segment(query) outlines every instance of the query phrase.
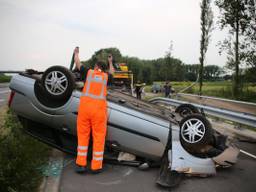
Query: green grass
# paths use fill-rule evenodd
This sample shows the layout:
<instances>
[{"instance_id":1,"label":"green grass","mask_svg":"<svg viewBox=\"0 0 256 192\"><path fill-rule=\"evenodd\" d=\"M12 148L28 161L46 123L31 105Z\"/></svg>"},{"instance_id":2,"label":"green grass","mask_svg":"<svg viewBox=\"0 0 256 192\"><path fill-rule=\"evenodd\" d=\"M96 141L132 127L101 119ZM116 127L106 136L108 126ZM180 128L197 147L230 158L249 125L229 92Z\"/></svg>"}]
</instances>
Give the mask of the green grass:
<instances>
[{"instance_id":1,"label":"green grass","mask_svg":"<svg viewBox=\"0 0 256 192\"><path fill-rule=\"evenodd\" d=\"M9 110L1 119L0 128L1 132L0 133L0 191L11 192L31 192L38 191L38 186L41 184L42 174L38 168L47 162L49 155L49 148L45 145L37 141L31 137L24 133L23 129L17 118L12 114Z\"/></svg>"},{"instance_id":2,"label":"green grass","mask_svg":"<svg viewBox=\"0 0 256 192\"><path fill-rule=\"evenodd\" d=\"M230 99L235 99L235 98L232 92L232 82L228 81L219 81L215 82L204 82L202 90L202 94L206 96L212 96ZM256 84L250 83L246 83L248 84L244 84L242 91L237 100L247 101L252 102L256 102ZM175 89L176 93L187 87L193 83L191 82L171 82L172 87ZM192 87L185 91L185 93L198 94L199 90L199 86L197 83L196 85ZM151 85L147 85L145 89L146 93L151 91ZM156 82L163 85L164 85L164 82Z\"/></svg>"},{"instance_id":3,"label":"green grass","mask_svg":"<svg viewBox=\"0 0 256 192\"><path fill-rule=\"evenodd\" d=\"M3 74L0 74L0 83L9 82L10 82L11 78L11 76L7 76Z\"/></svg>"}]
</instances>

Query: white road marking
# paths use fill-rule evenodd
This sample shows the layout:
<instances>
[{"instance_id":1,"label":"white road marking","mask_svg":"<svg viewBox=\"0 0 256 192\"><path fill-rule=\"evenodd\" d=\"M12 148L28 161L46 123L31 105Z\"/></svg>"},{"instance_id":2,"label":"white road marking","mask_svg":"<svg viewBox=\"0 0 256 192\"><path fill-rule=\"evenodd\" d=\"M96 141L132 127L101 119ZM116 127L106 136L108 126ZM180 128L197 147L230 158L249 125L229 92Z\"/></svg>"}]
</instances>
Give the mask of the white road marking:
<instances>
[{"instance_id":1,"label":"white road marking","mask_svg":"<svg viewBox=\"0 0 256 192\"><path fill-rule=\"evenodd\" d=\"M133 171L132 169L128 169L124 174L123 177L129 176Z\"/></svg>"},{"instance_id":2,"label":"white road marking","mask_svg":"<svg viewBox=\"0 0 256 192\"><path fill-rule=\"evenodd\" d=\"M116 185L121 183L123 181L119 180L115 180L117 181L103 182L96 182L97 184L104 185Z\"/></svg>"},{"instance_id":3,"label":"white road marking","mask_svg":"<svg viewBox=\"0 0 256 192\"><path fill-rule=\"evenodd\" d=\"M0 99L0 102L4 102L5 100L4 99Z\"/></svg>"},{"instance_id":4,"label":"white road marking","mask_svg":"<svg viewBox=\"0 0 256 192\"><path fill-rule=\"evenodd\" d=\"M256 159L256 156L243 150L240 150L240 152L255 159Z\"/></svg>"},{"instance_id":5,"label":"white road marking","mask_svg":"<svg viewBox=\"0 0 256 192\"><path fill-rule=\"evenodd\" d=\"M0 94L7 93L11 92L9 91L11 90L6 90L4 91L0 91Z\"/></svg>"}]
</instances>

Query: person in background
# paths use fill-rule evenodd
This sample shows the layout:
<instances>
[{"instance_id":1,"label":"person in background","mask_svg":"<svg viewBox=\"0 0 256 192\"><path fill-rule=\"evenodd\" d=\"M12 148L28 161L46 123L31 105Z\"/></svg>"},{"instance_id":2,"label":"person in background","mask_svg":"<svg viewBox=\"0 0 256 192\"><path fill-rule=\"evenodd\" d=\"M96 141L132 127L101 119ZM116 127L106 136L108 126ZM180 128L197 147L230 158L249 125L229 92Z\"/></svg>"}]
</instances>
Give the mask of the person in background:
<instances>
[{"instance_id":1,"label":"person in background","mask_svg":"<svg viewBox=\"0 0 256 192\"><path fill-rule=\"evenodd\" d=\"M146 83L140 83L142 82L138 81L137 82L135 85L135 90L137 99L141 100L142 89L145 84Z\"/></svg>"},{"instance_id":2,"label":"person in background","mask_svg":"<svg viewBox=\"0 0 256 192\"><path fill-rule=\"evenodd\" d=\"M83 173L87 171L87 157L90 137L90 133L92 132L93 142L93 154L91 164L91 173L100 173L102 170L103 158L106 132L107 128L107 103L106 99L107 93L107 87L108 75L104 71L105 67L103 62L99 61L95 65L94 70L88 70L85 85L82 91L78 112L77 121L77 130L78 142L76 164L77 165L75 171L78 173Z\"/></svg>"},{"instance_id":3,"label":"person in background","mask_svg":"<svg viewBox=\"0 0 256 192\"><path fill-rule=\"evenodd\" d=\"M172 88L170 82L167 81L164 86L165 93L165 97L169 97L168 98L170 97L171 89Z\"/></svg>"}]
</instances>

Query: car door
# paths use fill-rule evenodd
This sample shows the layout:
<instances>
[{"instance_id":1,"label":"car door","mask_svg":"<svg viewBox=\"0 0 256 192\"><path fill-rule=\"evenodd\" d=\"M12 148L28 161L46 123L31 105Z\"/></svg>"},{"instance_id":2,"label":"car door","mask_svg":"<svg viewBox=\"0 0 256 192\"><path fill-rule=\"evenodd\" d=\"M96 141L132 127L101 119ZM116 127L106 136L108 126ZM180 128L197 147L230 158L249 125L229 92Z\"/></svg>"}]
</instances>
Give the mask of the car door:
<instances>
[{"instance_id":1,"label":"car door","mask_svg":"<svg viewBox=\"0 0 256 192\"><path fill-rule=\"evenodd\" d=\"M168 138L170 122L157 118L123 106L110 102L109 107L111 111L108 123L108 129L107 140L118 144L120 148L124 151L129 152L133 154L151 159L160 159L162 156L166 146Z\"/></svg>"},{"instance_id":2,"label":"car door","mask_svg":"<svg viewBox=\"0 0 256 192\"><path fill-rule=\"evenodd\" d=\"M58 110L54 116L53 120L54 126L57 129L60 141L62 148L63 148L74 153L76 152L77 140L77 120L78 110L80 98L81 93L79 91L75 91L72 95L69 103ZM110 109L108 107L108 118L110 113Z\"/></svg>"}]
</instances>

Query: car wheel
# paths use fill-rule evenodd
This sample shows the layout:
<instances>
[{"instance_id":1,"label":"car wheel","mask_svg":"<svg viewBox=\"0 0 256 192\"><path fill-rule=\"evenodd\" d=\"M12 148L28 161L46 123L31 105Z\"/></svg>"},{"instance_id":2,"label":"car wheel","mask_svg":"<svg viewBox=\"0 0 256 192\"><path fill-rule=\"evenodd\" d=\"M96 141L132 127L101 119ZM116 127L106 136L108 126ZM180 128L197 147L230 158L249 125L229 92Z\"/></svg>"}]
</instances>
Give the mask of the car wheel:
<instances>
[{"instance_id":1,"label":"car wheel","mask_svg":"<svg viewBox=\"0 0 256 192\"><path fill-rule=\"evenodd\" d=\"M196 113L200 113L198 109L194 106L190 104L183 104L179 106L175 109L175 112L179 114L181 117L185 117L192 114Z\"/></svg>"},{"instance_id":2,"label":"car wheel","mask_svg":"<svg viewBox=\"0 0 256 192\"><path fill-rule=\"evenodd\" d=\"M190 151L198 151L207 145L211 145L213 142L213 130L209 121L203 116L199 114L191 114L193 115L189 115L181 120L180 125L180 141L184 148Z\"/></svg>"},{"instance_id":3,"label":"car wheel","mask_svg":"<svg viewBox=\"0 0 256 192\"><path fill-rule=\"evenodd\" d=\"M44 73L41 80L41 84L45 93L50 99L55 100L67 100L71 95L73 91L75 86L75 82L73 74L66 68L61 66L55 66L48 68Z\"/></svg>"}]
</instances>

